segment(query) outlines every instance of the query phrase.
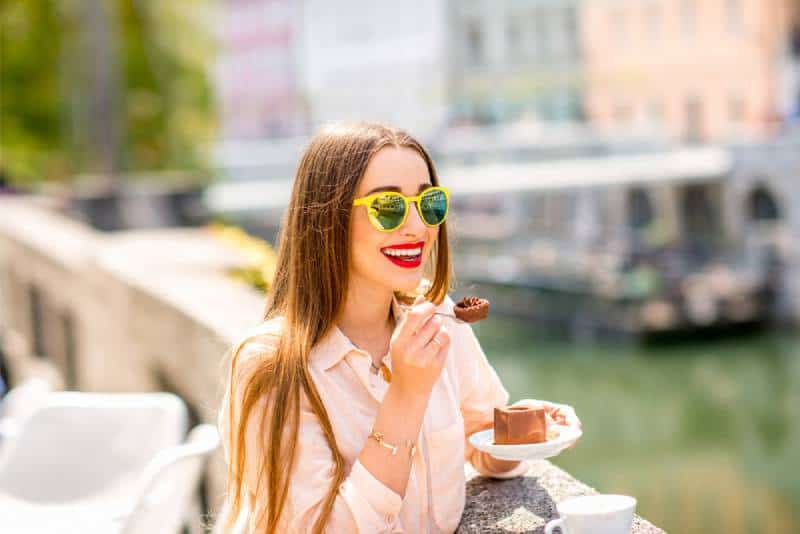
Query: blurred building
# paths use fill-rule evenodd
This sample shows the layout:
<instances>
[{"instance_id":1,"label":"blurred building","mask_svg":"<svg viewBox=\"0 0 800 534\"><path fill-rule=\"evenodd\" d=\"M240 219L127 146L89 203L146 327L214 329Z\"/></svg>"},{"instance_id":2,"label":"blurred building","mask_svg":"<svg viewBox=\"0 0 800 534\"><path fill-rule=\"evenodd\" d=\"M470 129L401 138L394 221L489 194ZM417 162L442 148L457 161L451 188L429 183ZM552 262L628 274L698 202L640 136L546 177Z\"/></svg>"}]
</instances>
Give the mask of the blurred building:
<instances>
[{"instance_id":1,"label":"blurred building","mask_svg":"<svg viewBox=\"0 0 800 534\"><path fill-rule=\"evenodd\" d=\"M782 108L790 123L795 124L800 123L800 2L795 1L791 6L789 12L790 27L785 46L784 60L782 67L784 74L782 88Z\"/></svg>"},{"instance_id":2,"label":"blurred building","mask_svg":"<svg viewBox=\"0 0 800 534\"><path fill-rule=\"evenodd\" d=\"M303 0L303 52L304 86L308 98L310 115L314 124L332 120L377 120L412 130L417 136L426 137L441 125L445 116L446 51L445 46L445 0L414 0L403 2L370 2L363 0Z\"/></svg>"},{"instance_id":3,"label":"blurred building","mask_svg":"<svg viewBox=\"0 0 800 534\"><path fill-rule=\"evenodd\" d=\"M355 0L328 2L320 0L226 0L224 14L219 21L220 51L216 74L223 134L215 150L215 161L229 180L288 180L293 173L309 133L322 123L334 120L374 120L409 129L424 140L444 123L446 114L445 0L378 3Z\"/></svg>"},{"instance_id":4,"label":"blurred building","mask_svg":"<svg viewBox=\"0 0 800 534\"><path fill-rule=\"evenodd\" d=\"M219 45L215 77L219 102L222 139L258 139L284 137L303 133L307 128L308 113L298 75L298 55L301 44L300 22L301 12L297 3L292 0L226 0L218 16L217 28Z\"/></svg>"},{"instance_id":5,"label":"blurred building","mask_svg":"<svg viewBox=\"0 0 800 534\"><path fill-rule=\"evenodd\" d=\"M691 142L768 137L797 107L797 96L800 91L797 0L644 0L639 2L619 0L581 2L581 23L587 75L586 107L590 121L608 130L627 129L634 127L661 129L673 138Z\"/></svg>"},{"instance_id":6,"label":"blurred building","mask_svg":"<svg viewBox=\"0 0 800 534\"><path fill-rule=\"evenodd\" d=\"M579 0L477 0L463 1L451 0L448 6L449 90L450 124L489 124L517 119L522 116L542 120L576 120L582 118L581 69L581 48L579 42Z\"/></svg>"}]
</instances>

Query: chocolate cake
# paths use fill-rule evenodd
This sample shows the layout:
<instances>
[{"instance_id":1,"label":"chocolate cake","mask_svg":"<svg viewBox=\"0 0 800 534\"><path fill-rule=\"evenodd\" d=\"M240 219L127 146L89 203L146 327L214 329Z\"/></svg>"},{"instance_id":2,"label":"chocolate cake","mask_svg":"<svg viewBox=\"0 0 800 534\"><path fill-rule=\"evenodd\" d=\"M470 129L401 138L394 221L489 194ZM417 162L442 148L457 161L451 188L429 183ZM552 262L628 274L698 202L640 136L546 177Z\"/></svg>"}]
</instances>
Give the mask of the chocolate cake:
<instances>
[{"instance_id":1,"label":"chocolate cake","mask_svg":"<svg viewBox=\"0 0 800 534\"><path fill-rule=\"evenodd\" d=\"M456 317L466 322L473 323L486 318L489 313L489 301L475 296L466 296L455 304L453 311Z\"/></svg>"},{"instance_id":2,"label":"chocolate cake","mask_svg":"<svg viewBox=\"0 0 800 534\"><path fill-rule=\"evenodd\" d=\"M494 409L494 444L521 444L540 443L547 440L547 432L546 411L544 407L516 406L509 406Z\"/></svg>"}]
</instances>

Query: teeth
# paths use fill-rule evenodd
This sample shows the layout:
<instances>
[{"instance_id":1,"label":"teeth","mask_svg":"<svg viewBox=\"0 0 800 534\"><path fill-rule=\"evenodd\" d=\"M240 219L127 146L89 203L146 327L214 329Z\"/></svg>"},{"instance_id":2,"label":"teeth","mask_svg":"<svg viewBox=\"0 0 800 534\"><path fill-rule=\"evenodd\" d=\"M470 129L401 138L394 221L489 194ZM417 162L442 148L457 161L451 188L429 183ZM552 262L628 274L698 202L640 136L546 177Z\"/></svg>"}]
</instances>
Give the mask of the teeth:
<instances>
[{"instance_id":1,"label":"teeth","mask_svg":"<svg viewBox=\"0 0 800 534\"><path fill-rule=\"evenodd\" d=\"M388 255L397 257L402 256L406 257L411 256L416 256L421 254L422 248L417 248L415 249L385 249L383 252Z\"/></svg>"}]
</instances>

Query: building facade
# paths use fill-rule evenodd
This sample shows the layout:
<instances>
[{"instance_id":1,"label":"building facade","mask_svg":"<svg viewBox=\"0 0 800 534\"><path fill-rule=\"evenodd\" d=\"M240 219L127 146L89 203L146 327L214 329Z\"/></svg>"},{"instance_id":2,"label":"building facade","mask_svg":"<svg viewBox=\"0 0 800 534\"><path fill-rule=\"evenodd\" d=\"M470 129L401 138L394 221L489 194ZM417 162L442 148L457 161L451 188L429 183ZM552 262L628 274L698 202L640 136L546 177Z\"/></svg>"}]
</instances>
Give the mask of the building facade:
<instances>
[{"instance_id":1,"label":"building facade","mask_svg":"<svg viewBox=\"0 0 800 534\"><path fill-rule=\"evenodd\" d=\"M800 78L796 73L798 58L796 0L597 0L581 2L581 27L587 80L586 105L589 120L602 129L614 131L636 127L664 133L670 138L691 142L757 139L773 136L795 107Z\"/></svg>"},{"instance_id":2,"label":"building facade","mask_svg":"<svg viewBox=\"0 0 800 534\"><path fill-rule=\"evenodd\" d=\"M303 84L308 96L310 116L314 125L333 120L375 120L406 128L423 138L440 127L445 115L445 0L413 0L405 2L370 2L363 0L343 0L335 2L324 0L303 0Z\"/></svg>"},{"instance_id":3,"label":"building facade","mask_svg":"<svg viewBox=\"0 0 800 534\"><path fill-rule=\"evenodd\" d=\"M423 137L440 126L445 118L445 0L394 3L345 0L334 2L319 0L227 0L218 24L220 49L216 73L224 140L266 140L307 134L318 125L331 120L367 120L380 121L406 128Z\"/></svg>"},{"instance_id":4,"label":"building facade","mask_svg":"<svg viewBox=\"0 0 800 534\"><path fill-rule=\"evenodd\" d=\"M582 118L581 55L578 0L451 0L448 5L449 100L451 124L491 124L524 118L546 120L578 120Z\"/></svg>"},{"instance_id":5,"label":"building facade","mask_svg":"<svg viewBox=\"0 0 800 534\"><path fill-rule=\"evenodd\" d=\"M216 25L218 41L218 56L214 75L219 107L222 140L230 140L279 138L303 133L307 130L308 112L298 73L298 55L301 44L300 22L301 12L298 3L291 0L226 0L219 12Z\"/></svg>"}]
</instances>

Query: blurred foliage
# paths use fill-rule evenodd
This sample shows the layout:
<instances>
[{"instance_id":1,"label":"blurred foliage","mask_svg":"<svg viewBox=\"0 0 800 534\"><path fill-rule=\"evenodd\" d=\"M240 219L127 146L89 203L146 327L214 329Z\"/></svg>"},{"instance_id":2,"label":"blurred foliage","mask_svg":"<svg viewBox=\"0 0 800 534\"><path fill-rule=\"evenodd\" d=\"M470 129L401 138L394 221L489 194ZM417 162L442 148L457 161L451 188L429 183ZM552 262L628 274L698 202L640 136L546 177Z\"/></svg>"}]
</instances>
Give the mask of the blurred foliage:
<instances>
[{"instance_id":1,"label":"blurred foliage","mask_svg":"<svg viewBox=\"0 0 800 534\"><path fill-rule=\"evenodd\" d=\"M0 169L16 184L41 180L62 180L79 173L148 171L170 169L200 171L206 168L206 158L215 127L215 113L209 74L214 57L212 0L200 0L190 3L149 0L114 0L98 4L73 0L52 1L44 0L0 0ZM97 75L105 61L111 84L99 84ZM104 168L102 150L113 147L113 165ZM111 144L103 133L108 124L114 136ZM108 50L98 51L97 42L107 42ZM108 26L102 32L97 30L98 21ZM103 99L110 99L111 105L103 108Z\"/></svg>"},{"instance_id":2,"label":"blurred foliage","mask_svg":"<svg viewBox=\"0 0 800 534\"><path fill-rule=\"evenodd\" d=\"M271 285L275 274L277 262L277 255L272 246L262 239L249 235L239 227L218 223L210 224L211 231L225 242L239 249L246 259L246 265L229 270L232 276L266 293Z\"/></svg>"}]
</instances>

